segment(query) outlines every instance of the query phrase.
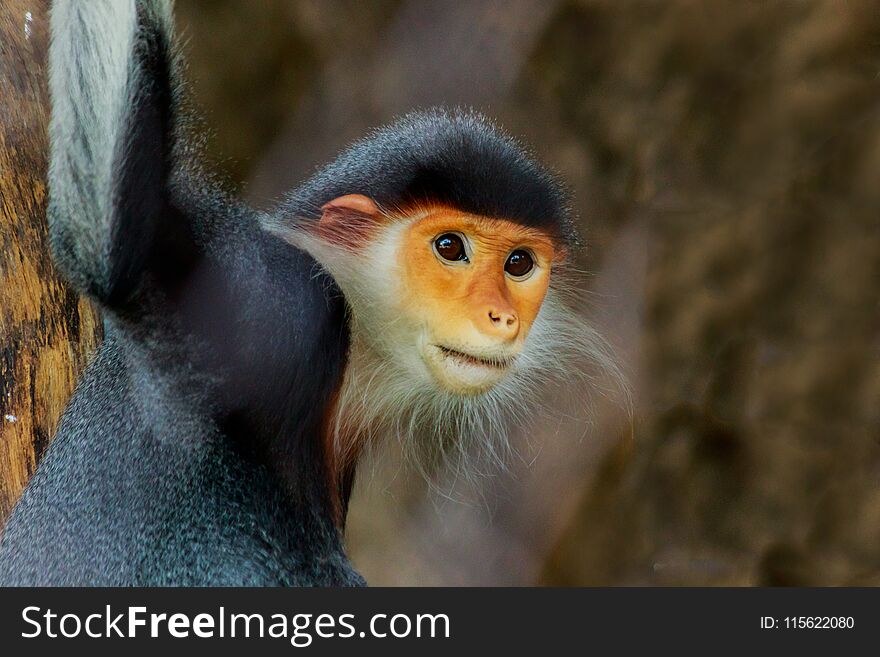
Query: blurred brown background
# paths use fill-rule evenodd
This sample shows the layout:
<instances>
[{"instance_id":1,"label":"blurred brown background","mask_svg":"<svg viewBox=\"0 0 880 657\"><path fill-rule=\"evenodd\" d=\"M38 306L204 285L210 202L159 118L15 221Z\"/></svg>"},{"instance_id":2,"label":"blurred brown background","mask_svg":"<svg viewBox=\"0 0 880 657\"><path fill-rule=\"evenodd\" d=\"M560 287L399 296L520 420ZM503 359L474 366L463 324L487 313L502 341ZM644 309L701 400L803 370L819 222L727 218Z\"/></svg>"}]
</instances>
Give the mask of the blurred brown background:
<instances>
[{"instance_id":1,"label":"blurred brown background","mask_svg":"<svg viewBox=\"0 0 880 657\"><path fill-rule=\"evenodd\" d=\"M346 537L354 563L372 584L630 585L635 584L831 585L880 584L880 4L874 1L696 2L373 0L177 0L178 23L185 43L195 104L203 114L214 168L253 203L265 207L369 128L413 108L437 104L476 106L529 143L571 186L587 245L577 264L587 272L583 308L614 344L634 390L633 422L615 401L577 390L566 403L551 399L534 435L516 437L521 455L506 471L467 482L444 480L433 493L391 455L361 471Z\"/></svg>"},{"instance_id":2,"label":"blurred brown background","mask_svg":"<svg viewBox=\"0 0 880 657\"><path fill-rule=\"evenodd\" d=\"M518 0L498 3L424 0L257 2L178 1L179 22L188 42L195 98L205 111L218 167L256 203L266 205L368 128L409 109L437 103L477 105L525 140L571 184L588 246L580 264L588 273L587 310L617 347L635 389L634 429L613 403L589 406L593 421L548 421L507 474L441 486L441 494L426 495L417 478L386 463L362 474L347 537L353 560L372 584L880 584L880 5L876 2L630 2Z\"/></svg>"}]
</instances>

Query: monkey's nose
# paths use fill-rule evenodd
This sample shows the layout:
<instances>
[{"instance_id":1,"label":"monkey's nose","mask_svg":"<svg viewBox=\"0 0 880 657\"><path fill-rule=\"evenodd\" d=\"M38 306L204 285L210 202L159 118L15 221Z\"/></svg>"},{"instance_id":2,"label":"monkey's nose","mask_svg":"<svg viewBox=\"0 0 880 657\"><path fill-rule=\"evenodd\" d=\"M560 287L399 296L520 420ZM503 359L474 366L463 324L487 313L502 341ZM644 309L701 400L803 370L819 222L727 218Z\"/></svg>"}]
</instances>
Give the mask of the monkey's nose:
<instances>
[{"instance_id":1,"label":"monkey's nose","mask_svg":"<svg viewBox=\"0 0 880 657\"><path fill-rule=\"evenodd\" d=\"M488 333L506 340L511 340L517 336L519 329L519 320L516 314L510 310L490 309L488 312Z\"/></svg>"}]
</instances>

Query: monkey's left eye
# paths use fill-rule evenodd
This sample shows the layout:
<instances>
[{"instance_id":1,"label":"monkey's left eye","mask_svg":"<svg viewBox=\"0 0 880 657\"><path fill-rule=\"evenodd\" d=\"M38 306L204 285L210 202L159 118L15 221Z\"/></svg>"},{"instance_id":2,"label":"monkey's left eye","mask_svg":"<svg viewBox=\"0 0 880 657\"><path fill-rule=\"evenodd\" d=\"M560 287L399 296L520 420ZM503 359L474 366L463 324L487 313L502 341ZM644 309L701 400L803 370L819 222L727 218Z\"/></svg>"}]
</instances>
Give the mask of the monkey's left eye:
<instances>
[{"instance_id":1,"label":"monkey's left eye","mask_svg":"<svg viewBox=\"0 0 880 657\"><path fill-rule=\"evenodd\" d=\"M434 240L434 247L436 251L443 259L451 261L466 261L468 260L464 244L462 239L459 235L452 233L447 233L441 235Z\"/></svg>"},{"instance_id":2,"label":"monkey's left eye","mask_svg":"<svg viewBox=\"0 0 880 657\"><path fill-rule=\"evenodd\" d=\"M514 251L509 255L504 268L509 275L516 278L520 278L525 276L531 272L534 267L534 260L529 252L521 249Z\"/></svg>"}]
</instances>

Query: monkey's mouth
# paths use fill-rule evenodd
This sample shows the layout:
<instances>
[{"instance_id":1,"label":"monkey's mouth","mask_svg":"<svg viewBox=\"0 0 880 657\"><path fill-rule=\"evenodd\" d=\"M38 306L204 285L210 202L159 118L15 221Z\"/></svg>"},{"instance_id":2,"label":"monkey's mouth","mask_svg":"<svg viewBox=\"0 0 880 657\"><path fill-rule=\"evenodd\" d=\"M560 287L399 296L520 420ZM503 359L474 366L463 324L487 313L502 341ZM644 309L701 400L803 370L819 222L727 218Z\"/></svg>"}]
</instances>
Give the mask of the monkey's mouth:
<instances>
[{"instance_id":1,"label":"monkey's mouth","mask_svg":"<svg viewBox=\"0 0 880 657\"><path fill-rule=\"evenodd\" d=\"M501 370L507 370L513 362L513 358L507 357L483 357L467 353L441 345L434 345L445 356L458 361L464 364L491 368Z\"/></svg>"},{"instance_id":2,"label":"monkey's mouth","mask_svg":"<svg viewBox=\"0 0 880 657\"><path fill-rule=\"evenodd\" d=\"M508 356L497 356L477 355L442 345L430 344L428 349L423 354L425 361L438 384L450 392L467 396L481 394L492 388L506 376L513 363L513 358Z\"/></svg>"}]
</instances>

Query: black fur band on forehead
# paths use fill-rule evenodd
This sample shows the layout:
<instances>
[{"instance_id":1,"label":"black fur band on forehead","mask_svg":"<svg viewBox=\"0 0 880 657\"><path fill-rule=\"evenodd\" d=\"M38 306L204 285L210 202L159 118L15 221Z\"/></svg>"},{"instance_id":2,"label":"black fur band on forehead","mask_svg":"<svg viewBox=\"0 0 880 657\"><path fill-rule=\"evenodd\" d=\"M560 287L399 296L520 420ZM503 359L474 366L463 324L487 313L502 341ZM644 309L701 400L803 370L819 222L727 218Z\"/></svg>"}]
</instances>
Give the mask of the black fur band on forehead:
<instances>
[{"instance_id":1,"label":"black fur band on forehead","mask_svg":"<svg viewBox=\"0 0 880 657\"><path fill-rule=\"evenodd\" d=\"M565 191L559 181L527 154L523 147L483 116L474 112L436 109L407 115L395 123L374 131L366 138L356 143L288 196L274 219L279 223L290 217L317 217L321 206L339 196L358 193L368 196L384 208L401 208L427 202L449 205L470 213L513 220L530 227L541 229L572 244L577 240Z\"/></svg>"}]
</instances>

